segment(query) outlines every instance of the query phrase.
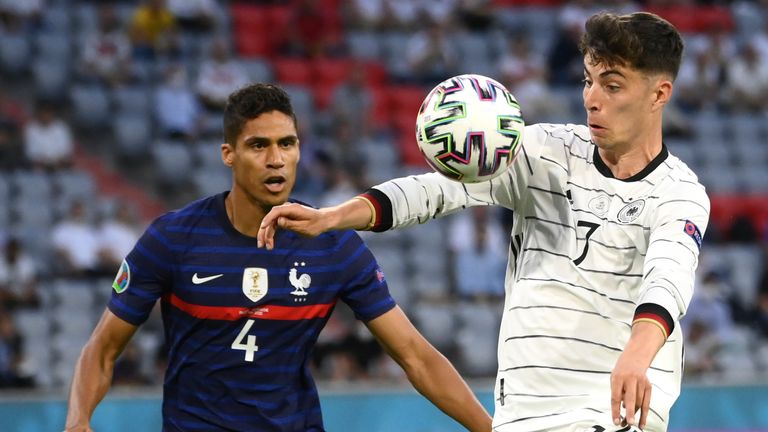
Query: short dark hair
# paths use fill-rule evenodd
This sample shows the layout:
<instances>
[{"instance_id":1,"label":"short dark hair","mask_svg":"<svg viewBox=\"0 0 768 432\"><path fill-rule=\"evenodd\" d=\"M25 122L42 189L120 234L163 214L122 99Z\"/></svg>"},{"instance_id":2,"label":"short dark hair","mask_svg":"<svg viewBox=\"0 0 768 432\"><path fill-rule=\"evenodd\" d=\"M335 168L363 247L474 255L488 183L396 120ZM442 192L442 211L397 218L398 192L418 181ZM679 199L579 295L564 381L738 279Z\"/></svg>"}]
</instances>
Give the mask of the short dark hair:
<instances>
[{"instance_id":1,"label":"short dark hair","mask_svg":"<svg viewBox=\"0 0 768 432\"><path fill-rule=\"evenodd\" d=\"M616 66L626 66L642 72L653 73L667 73L675 80L680 66L684 45L681 35L673 25L664 19L652 13L640 12L624 15L602 12L589 17L585 25L586 30L581 39L579 49L584 56L589 55L594 64L602 64L609 67Z\"/></svg>"},{"instance_id":2,"label":"short dark hair","mask_svg":"<svg viewBox=\"0 0 768 432\"><path fill-rule=\"evenodd\" d=\"M262 114L273 111L277 111L291 117L298 129L297 120L289 96L282 88L271 84L257 83L242 88L229 95L224 111L223 122L224 141L234 146L246 123Z\"/></svg>"}]
</instances>

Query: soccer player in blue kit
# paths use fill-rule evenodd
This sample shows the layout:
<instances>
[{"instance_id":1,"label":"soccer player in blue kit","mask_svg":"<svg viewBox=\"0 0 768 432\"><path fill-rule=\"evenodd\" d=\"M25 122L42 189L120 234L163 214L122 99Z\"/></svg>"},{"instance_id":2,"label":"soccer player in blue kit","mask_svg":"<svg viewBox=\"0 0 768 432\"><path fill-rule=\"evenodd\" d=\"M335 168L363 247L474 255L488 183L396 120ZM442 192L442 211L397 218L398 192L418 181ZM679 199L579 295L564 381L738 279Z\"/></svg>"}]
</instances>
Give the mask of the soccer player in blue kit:
<instances>
[{"instance_id":1,"label":"soccer player in blue kit","mask_svg":"<svg viewBox=\"0 0 768 432\"><path fill-rule=\"evenodd\" d=\"M90 431L90 417L109 389L116 359L160 298L168 355L162 408L163 431L324 431L318 395L309 367L310 354L338 299L342 299L367 326L388 353L401 365L416 389L470 431L491 431L491 418L447 359L419 334L389 294L383 274L370 251L354 231L332 231L311 239L285 230L277 234L278 249L258 249L256 237L263 217L272 207L286 202L294 185L300 153L296 122L288 95L277 86L256 83L231 94L224 115L225 142L221 147L222 160L233 172L232 190L191 203L182 209L165 214L152 223L123 262L113 285L113 292L107 308L81 354L74 372L65 431Z\"/></svg>"}]
</instances>

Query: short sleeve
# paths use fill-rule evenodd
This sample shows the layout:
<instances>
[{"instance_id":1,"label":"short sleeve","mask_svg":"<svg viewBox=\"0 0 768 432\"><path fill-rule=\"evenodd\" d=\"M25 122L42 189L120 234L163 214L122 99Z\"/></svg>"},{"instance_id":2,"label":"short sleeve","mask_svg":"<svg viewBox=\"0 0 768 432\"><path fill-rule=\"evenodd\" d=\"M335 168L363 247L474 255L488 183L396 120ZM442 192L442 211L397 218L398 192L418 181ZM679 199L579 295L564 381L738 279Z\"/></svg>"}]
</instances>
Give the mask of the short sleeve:
<instances>
[{"instance_id":1,"label":"short sleeve","mask_svg":"<svg viewBox=\"0 0 768 432\"><path fill-rule=\"evenodd\" d=\"M172 277L173 259L168 246L168 240L161 232L156 222L148 228L122 263L112 285L112 295L108 305L109 310L119 317L127 322L137 326L143 323L148 317L157 300L163 295L168 288Z\"/></svg>"},{"instance_id":2,"label":"short sleeve","mask_svg":"<svg viewBox=\"0 0 768 432\"><path fill-rule=\"evenodd\" d=\"M353 311L357 319L367 322L374 319L395 307L396 303L390 295L384 273L376 261L372 253L355 231L345 231L340 238L339 258L343 264L343 285L340 295L342 299Z\"/></svg>"}]
</instances>

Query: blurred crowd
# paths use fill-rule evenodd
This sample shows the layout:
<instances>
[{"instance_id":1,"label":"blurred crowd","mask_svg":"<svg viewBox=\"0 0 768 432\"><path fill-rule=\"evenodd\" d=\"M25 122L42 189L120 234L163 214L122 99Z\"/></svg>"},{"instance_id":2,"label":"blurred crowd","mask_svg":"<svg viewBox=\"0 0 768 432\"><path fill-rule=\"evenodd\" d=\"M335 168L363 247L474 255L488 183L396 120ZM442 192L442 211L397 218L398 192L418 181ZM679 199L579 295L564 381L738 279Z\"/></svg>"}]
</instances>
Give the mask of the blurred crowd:
<instances>
[{"instance_id":1,"label":"blurred crowd","mask_svg":"<svg viewBox=\"0 0 768 432\"><path fill-rule=\"evenodd\" d=\"M0 1L0 387L63 387L68 383L75 358L104 307L117 266L158 209L147 204L158 198L168 210L194 198L226 190L231 179L219 156L222 110L228 93L250 81L277 81L290 92L298 114L302 152L296 198L318 206L337 202L390 177L427 170L415 149L413 123L420 99L439 81L460 73L481 73L504 82L520 102L527 122L581 122L584 116L580 101L583 69L577 43L587 16L602 9L625 12L647 9L678 19L688 44L665 129L669 150L690 165L713 194L768 196L768 2L573 0L308 0L276 1L158 0L97 2L81 0ZM394 296L425 335L469 376L488 377L495 373L495 344L501 312L510 217L498 208L477 208L400 234L364 235L387 275ZM707 235L695 295L684 322L688 379L747 381L768 374L768 212L714 220ZM404 377L345 307L338 307L321 336L313 359L317 377L335 382ZM156 385L162 381L163 344L158 314L154 314L115 368L115 384ZM138 185L140 193L127 193L126 185Z\"/></svg>"}]
</instances>

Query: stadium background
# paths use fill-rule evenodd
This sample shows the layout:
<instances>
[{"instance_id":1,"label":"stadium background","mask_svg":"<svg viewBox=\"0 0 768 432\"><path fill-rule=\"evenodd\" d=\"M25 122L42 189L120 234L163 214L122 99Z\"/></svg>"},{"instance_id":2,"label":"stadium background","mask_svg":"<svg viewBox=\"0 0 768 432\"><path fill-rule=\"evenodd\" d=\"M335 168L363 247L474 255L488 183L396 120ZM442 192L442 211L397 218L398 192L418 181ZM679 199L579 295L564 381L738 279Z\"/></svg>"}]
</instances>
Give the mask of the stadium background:
<instances>
[{"instance_id":1,"label":"stadium background","mask_svg":"<svg viewBox=\"0 0 768 432\"><path fill-rule=\"evenodd\" d=\"M57 0L0 0L0 421L0 430L36 432L62 428L65 394L76 357L103 309L118 262L150 219L195 198L227 189L230 179L219 159L221 96L248 80L278 82L290 92L299 116L302 157L296 197L318 206L336 202L390 177L426 170L413 139L415 111L428 89L447 76L469 72L489 75L505 83L519 99L527 122L583 122L580 100L581 61L574 43L585 18L595 10L654 10L677 25L686 38L687 50L665 126L666 145L697 172L712 198L712 217L705 241L695 296L683 325L687 334L685 389L672 417L671 430L768 430L768 282L765 251L768 221L768 2L728 1L389 0L181 1L156 2ZM494 209L473 211L394 234L365 236L384 269L394 296L425 335L458 366L490 408L509 215ZM410 390L402 374L340 306L321 337L314 362L329 430L442 431L458 429ZM154 314L125 352L116 369L114 391L93 420L100 430L156 430L163 359L159 318Z\"/></svg>"}]
</instances>

